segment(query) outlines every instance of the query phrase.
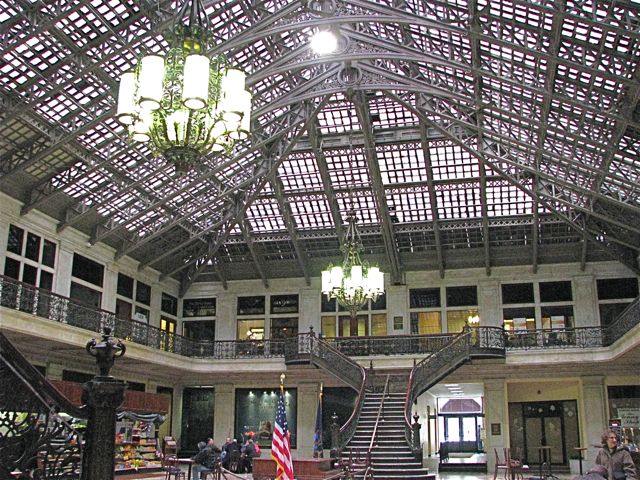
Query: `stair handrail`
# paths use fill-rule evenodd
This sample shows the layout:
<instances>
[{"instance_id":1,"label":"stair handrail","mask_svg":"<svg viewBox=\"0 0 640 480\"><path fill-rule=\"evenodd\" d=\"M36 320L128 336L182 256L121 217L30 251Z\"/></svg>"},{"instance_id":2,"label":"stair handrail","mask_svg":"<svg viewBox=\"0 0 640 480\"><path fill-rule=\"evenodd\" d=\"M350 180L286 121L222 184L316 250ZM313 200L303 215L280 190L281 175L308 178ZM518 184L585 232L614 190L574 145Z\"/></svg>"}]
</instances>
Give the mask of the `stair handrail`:
<instances>
[{"instance_id":1,"label":"stair handrail","mask_svg":"<svg viewBox=\"0 0 640 480\"><path fill-rule=\"evenodd\" d=\"M366 369L362 366L341 352L312 331L306 334L299 334L297 339L289 339L285 346L285 362L288 357L293 358L302 355L308 355L309 361L316 366L325 370L354 389L358 394L353 410L349 418L340 428L338 432L338 443L337 447L341 450L352 437L356 427L364 399L368 378Z\"/></svg>"},{"instance_id":2,"label":"stair handrail","mask_svg":"<svg viewBox=\"0 0 640 480\"><path fill-rule=\"evenodd\" d=\"M456 336L446 345L436 352L425 358L413 366L409 378L409 383L405 400L405 437L408 445L415 451L412 432L411 417L411 407L419 395L446 375L455 369L470 358L470 351L471 329L466 326L461 333ZM435 375L429 375L429 372L435 372Z\"/></svg>"},{"instance_id":3,"label":"stair handrail","mask_svg":"<svg viewBox=\"0 0 640 480\"><path fill-rule=\"evenodd\" d=\"M369 447L367 452L366 459L367 465L371 465L372 452L376 438L377 434L378 425L382 414L384 410L384 406L385 398L388 392L389 383L390 379L390 375L388 373L386 380L384 388L380 405L378 409L377 415Z\"/></svg>"},{"instance_id":4,"label":"stair handrail","mask_svg":"<svg viewBox=\"0 0 640 480\"><path fill-rule=\"evenodd\" d=\"M334 347L323 339L318 337L313 332L309 335L310 347L309 351L310 357L310 361L319 367L324 368L335 377L351 386L354 390L359 391L366 380L367 376L366 369L358 363Z\"/></svg>"}]
</instances>

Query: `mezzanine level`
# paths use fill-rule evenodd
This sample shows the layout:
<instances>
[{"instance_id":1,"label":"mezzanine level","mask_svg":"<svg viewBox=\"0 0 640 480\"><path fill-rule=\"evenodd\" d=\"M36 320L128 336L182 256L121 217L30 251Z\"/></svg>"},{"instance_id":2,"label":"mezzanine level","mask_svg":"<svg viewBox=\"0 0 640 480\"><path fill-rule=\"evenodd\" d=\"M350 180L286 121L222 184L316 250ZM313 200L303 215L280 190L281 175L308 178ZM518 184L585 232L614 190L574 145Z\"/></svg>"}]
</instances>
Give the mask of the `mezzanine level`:
<instances>
[{"instance_id":1,"label":"mezzanine level","mask_svg":"<svg viewBox=\"0 0 640 480\"><path fill-rule=\"evenodd\" d=\"M141 361L160 375L172 369L176 372L192 372L196 374L210 372L213 363L217 372L235 373L244 360L248 363L259 360L259 371L282 371L285 349L285 339L243 340L196 340L168 332L139 321L118 318L113 312L89 307L71 299L0 275L0 328L33 355L48 349L50 358L63 357L66 362L84 346L90 336L109 328L113 335L126 341L130 347L128 356L132 371L139 370ZM527 330L515 333L504 332L499 336L501 345L507 352L506 363L535 363L544 362L557 363L560 355L568 363L583 363L582 357L602 361L612 361L624 357L634 362L640 355L640 299L632 303L612 325L556 329ZM413 360L422 358L439 348L459 333L444 333L428 335L402 335L371 337L348 337L325 339L341 352L362 362L369 362L374 359L377 365L410 366ZM474 327L476 337L484 331L500 327ZM308 334L299 334L300 342Z\"/></svg>"}]
</instances>

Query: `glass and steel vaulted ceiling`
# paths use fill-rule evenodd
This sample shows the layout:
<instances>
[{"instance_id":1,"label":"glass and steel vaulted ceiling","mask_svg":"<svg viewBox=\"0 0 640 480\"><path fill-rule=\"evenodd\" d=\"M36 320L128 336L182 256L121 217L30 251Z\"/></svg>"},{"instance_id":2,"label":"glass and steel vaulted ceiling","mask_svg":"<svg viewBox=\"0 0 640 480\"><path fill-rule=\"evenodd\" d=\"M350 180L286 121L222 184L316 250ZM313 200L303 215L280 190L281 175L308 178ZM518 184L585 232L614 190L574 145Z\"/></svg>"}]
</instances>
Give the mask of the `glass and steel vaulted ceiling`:
<instances>
[{"instance_id":1,"label":"glass and steel vaulted ceiling","mask_svg":"<svg viewBox=\"0 0 640 480\"><path fill-rule=\"evenodd\" d=\"M117 259L125 255L182 282L183 293L195 282L255 278L300 277L309 282L329 262L340 258L339 242L348 210L357 209L366 260L377 261L393 282L402 282L405 271L428 269L445 273L460 268L523 265L535 272L541 263L576 262L615 258L637 272L640 234L640 3L632 1L429 0L347 1L210 0L204 2L215 35L215 50L246 71L253 96L252 135L229 155L211 155L186 176L175 176L173 167L141 145L131 143L114 117L118 79L143 53L167 51L166 33L179 6L164 0L0 0L1 96L0 138L1 190L23 202L22 215L38 209L58 219L58 231L73 227L89 234L91 243L103 242L115 248ZM338 52L320 58L308 47L312 32L330 25L340 36Z\"/></svg>"}]
</instances>

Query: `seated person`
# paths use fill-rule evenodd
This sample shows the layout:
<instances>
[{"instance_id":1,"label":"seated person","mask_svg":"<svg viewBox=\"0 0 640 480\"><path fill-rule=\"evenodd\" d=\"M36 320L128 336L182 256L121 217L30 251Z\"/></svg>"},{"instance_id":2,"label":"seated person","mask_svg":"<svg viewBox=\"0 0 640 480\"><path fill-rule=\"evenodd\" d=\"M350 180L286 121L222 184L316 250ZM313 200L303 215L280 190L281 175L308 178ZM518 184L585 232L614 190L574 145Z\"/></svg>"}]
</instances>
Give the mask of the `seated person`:
<instances>
[{"instance_id":1,"label":"seated person","mask_svg":"<svg viewBox=\"0 0 640 480\"><path fill-rule=\"evenodd\" d=\"M220 458L222 467L228 470L235 472L238 468L238 462L240 458L241 448L236 438L232 440L229 436L222 447L222 452Z\"/></svg>"},{"instance_id":2,"label":"seated person","mask_svg":"<svg viewBox=\"0 0 640 480\"><path fill-rule=\"evenodd\" d=\"M193 459L194 463L192 470L192 480L199 480L201 475L199 474L206 472L213 472L221 450L215 443L212 438L209 438L206 444L203 442L199 442L198 446L200 450Z\"/></svg>"},{"instance_id":3,"label":"seated person","mask_svg":"<svg viewBox=\"0 0 640 480\"><path fill-rule=\"evenodd\" d=\"M239 471L245 473L252 473L252 462L253 458L260 456L259 447L254 443L253 439L250 438L243 446L241 450L241 458Z\"/></svg>"}]
</instances>

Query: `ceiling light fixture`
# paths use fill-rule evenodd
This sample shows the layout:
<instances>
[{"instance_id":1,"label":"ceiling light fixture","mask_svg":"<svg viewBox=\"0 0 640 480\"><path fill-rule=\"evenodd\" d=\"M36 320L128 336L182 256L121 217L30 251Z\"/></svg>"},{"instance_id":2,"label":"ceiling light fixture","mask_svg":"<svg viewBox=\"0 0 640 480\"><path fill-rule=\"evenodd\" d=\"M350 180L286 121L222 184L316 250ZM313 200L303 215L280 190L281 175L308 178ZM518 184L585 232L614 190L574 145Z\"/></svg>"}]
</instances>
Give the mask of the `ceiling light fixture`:
<instances>
[{"instance_id":1,"label":"ceiling light fixture","mask_svg":"<svg viewBox=\"0 0 640 480\"><path fill-rule=\"evenodd\" d=\"M312 49L316 54L321 55L326 55L335 52L338 46L338 41L337 37L331 30L325 29L321 29L316 32L311 38L310 44Z\"/></svg>"},{"instance_id":2,"label":"ceiling light fixture","mask_svg":"<svg viewBox=\"0 0 640 480\"><path fill-rule=\"evenodd\" d=\"M206 54L212 39L207 15L200 0L186 0L179 13L170 38L171 48L165 56L150 54L142 57L133 71L123 73L120 82L117 112L118 121L127 126L132 141L149 142L154 155L162 155L175 166L177 175L186 173L204 156L215 151L231 151L236 142L247 138L250 130L251 95L245 88L245 73L237 69L229 68L227 61L222 55L210 59Z\"/></svg>"},{"instance_id":3,"label":"ceiling light fixture","mask_svg":"<svg viewBox=\"0 0 640 480\"><path fill-rule=\"evenodd\" d=\"M377 266L370 266L367 262L363 262L360 257L362 245L359 233L356 226L357 218L355 211L351 210L348 215L348 223L341 249L344 254L344 259L341 266L329 265L322 273L322 293L326 294L329 299L335 298L339 304L348 310L352 318L356 318L358 310L370 299L374 301L384 293L384 275Z\"/></svg>"}]
</instances>

